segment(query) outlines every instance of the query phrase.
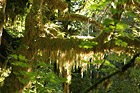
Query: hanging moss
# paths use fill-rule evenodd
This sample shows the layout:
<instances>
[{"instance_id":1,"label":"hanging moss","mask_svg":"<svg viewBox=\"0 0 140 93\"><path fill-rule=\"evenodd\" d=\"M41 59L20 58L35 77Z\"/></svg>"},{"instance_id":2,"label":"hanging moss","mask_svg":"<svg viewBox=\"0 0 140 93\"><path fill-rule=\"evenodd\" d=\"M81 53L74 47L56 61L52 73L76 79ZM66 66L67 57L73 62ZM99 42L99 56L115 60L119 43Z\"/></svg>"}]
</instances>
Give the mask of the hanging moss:
<instances>
[{"instance_id":1,"label":"hanging moss","mask_svg":"<svg viewBox=\"0 0 140 93\"><path fill-rule=\"evenodd\" d=\"M60 0L48 0L46 1L49 8L52 9L58 9L62 11L64 11L68 6L68 5Z\"/></svg>"},{"instance_id":2,"label":"hanging moss","mask_svg":"<svg viewBox=\"0 0 140 93\"><path fill-rule=\"evenodd\" d=\"M79 61L79 57L80 55L83 60L85 56L86 57L91 56L94 54L99 54L103 55L98 59L102 59L104 55L104 51L114 51L118 52L118 54L122 52L129 53L131 55L132 55L134 54L134 50L133 52L132 49L133 48L125 47L118 46L113 43L112 44L109 42L105 44L99 45L97 45L91 49L78 48L80 47L78 45L83 41L81 40L71 39L49 38L45 39L47 38L41 38L41 42L40 40L38 44L39 49L45 51L43 52L47 52L50 53L50 60L54 61L54 60L58 59L62 61L60 62L64 62L69 60L70 62L74 60ZM73 44L73 40L75 41ZM46 49L47 51L43 50ZM49 55L47 53L45 54ZM82 56L83 54L83 58Z\"/></svg>"},{"instance_id":3,"label":"hanging moss","mask_svg":"<svg viewBox=\"0 0 140 93\"><path fill-rule=\"evenodd\" d=\"M104 52L106 51L111 52L115 51L118 55L122 53L123 52L127 52L131 55L135 54L131 52L132 49L131 49L127 47L122 47L118 46L113 43L111 43L111 41L101 45L97 45L91 49L87 49L79 48L78 45L84 40L79 39L79 41L76 37L76 39L72 38L73 39L53 38L39 38L42 39L36 42L38 42L38 46L41 51L42 49L43 55L44 53L43 57L48 57L48 58L52 64L53 63L57 61L57 65L60 71L60 74L63 74L65 70L65 73L68 74L64 77L68 79L68 76L70 79L71 75L71 72L72 68L74 69L76 65L76 68L80 67L82 68L81 72L81 76L83 74L84 70L87 70L87 65L89 66L91 65L88 65L89 58L92 58L94 60L103 60L104 56ZM96 65L98 68L102 65L97 63ZM98 55L99 54L102 56L96 57L92 56L94 55ZM86 60L87 62L88 63L81 62L81 60ZM105 87L108 87L108 85L105 85ZM48 64L48 61L47 62Z\"/></svg>"},{"instance_id":4,"label":"hanging moss","mask_svg":"<svg viewBox=\"0 0 140 93\"><path fill-rule=\"evenodd\" d=\"M130 45L126 47L119 46L115 45L114 40L112 40L104 44L105 43L94 45L96 46L92 46L94 47L90 49L80 48L79 46L83 40L79 39L71 39L55 38L40 38L39 42L38 40L38 46L37 44L38 48L45 50L43 49L45 49L53 51L63 51L63 52L72 50L77 54L84 53L86 54L87 52L87 54L92 51L95 53L104 52L104 50L110 50L114 49L114 51L126 51L126 54L128 51L128 53L132 52L128 50L132 50L132 48L130 48ZM138 46L136 42L136 47L134 43L133 43L135 49L140 47L139 46L139 44ZM127 43L129 43L128 41Z\"/></svg>"}]
</instances>

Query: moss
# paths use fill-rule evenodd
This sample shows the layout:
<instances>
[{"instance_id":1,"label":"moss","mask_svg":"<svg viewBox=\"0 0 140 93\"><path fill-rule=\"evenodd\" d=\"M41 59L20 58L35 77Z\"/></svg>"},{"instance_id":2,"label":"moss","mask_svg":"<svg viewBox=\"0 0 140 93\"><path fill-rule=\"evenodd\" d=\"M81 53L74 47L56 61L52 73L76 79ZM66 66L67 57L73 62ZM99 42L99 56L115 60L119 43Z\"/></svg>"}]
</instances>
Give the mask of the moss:
<instances>
[{"instance_id":1,"label":"moss","mask_svg":"<svg viewBox=\"0 0 140 93\"><path fill-rule=\"evenodd\" d=\"M95 24L98 28L103 29L103 27L97 22L93 20L90 20L89 19L89 18L83 15L77 14L65 14L63 17L59 17L58 20L68 20L75 21L75 20L83 22L88 22L88 20L89 20L89 23Z\"/></svg>"},{"instance_id":2,"label":"moss","mask_svg":"<svg viewBox=\"0 0 140 93\"><path fill-rule=\"evenodd\" d=\"M68 6L68 5L60 0L48 0L46 1L49 8L52 9L58 9L62 11L64 11Z\"/></svg>"}]
</instances>

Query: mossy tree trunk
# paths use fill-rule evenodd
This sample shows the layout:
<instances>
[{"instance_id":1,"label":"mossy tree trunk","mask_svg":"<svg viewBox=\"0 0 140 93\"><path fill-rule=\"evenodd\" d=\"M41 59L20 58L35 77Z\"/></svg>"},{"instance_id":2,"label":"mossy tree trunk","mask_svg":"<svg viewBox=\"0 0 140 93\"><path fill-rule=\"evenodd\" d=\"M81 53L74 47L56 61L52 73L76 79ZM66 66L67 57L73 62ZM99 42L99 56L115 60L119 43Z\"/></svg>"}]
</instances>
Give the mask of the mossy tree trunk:
<instances>
[{"instance_id":1,"label":"mossy tree trunk","mask_svg":"<svg viewBox=\"0 0 140 93\"><path fill-rule=\"evenodd\" d=\"M67 82L63 82L62 86L63 84L63 93L69 93L69 83ZM68 74L66 68L65 70L63 66L62 75L63 77L68 79Z\"/></svg>"},{"instance_id":2,"label":"mossy tree trunk","mask_svg":"<svg viewBox=\"0 0 140 93\"><path fill-rule=\"evenodd\" d=\"M42 12L41 14L42 10L41 11L43 3L44 0L33 0L33 4L31 9L29 13L26 18L25 25L26 23L25 30L25 34L20 47L19 48L17 54L22 54L20 55L26 56L24 57L30 60L29 63L32 64L33 64L34 57L36 53L37 49L35 44L37 39L39 36L41 26L42 18ZM18 76L13 73L13 72L17 72L17 73L21 70L27 71L27 70L31 69L31 67L29 68L23 68L16 66L12 66L12 71L9 77L5 79L4 84L1 88L1 92L4 93L15 93L17 90L19 93L23 93L22 92L24 88L27 84L22 84L18 79L18 77L24 78L24 76Z\"/></svg>"},{"instance_id":3,"label":"mossy tree trunk","mask_svg":"<svg viewBox=\"0 0 140 93\"><path fill-rule=\"evenodd\" d=\"M0 3L0 46L1 44L2 34L3 30L4 20L5 12L6 4L6 0L1 0Z\"/></svg>"}]
</instances>

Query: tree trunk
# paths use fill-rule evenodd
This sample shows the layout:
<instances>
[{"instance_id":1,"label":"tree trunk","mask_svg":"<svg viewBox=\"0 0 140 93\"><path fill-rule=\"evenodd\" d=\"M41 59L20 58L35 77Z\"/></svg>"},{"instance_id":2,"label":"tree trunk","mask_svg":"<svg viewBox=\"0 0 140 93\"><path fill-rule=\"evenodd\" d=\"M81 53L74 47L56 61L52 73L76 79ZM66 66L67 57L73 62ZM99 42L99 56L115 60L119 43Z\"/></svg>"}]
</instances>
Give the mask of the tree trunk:
<instances>
[{"instance_id":1,"label":"tree trunk","mask_svg":"<svg viewBox=\"0 0 140 93\"><path fill-rule=\"evenodd\" d=\"M40 29L41 28L40 25L42 22L42 12L41 14L42 10L41 11L43 3L44 0L33 0L33 4L29 14L27 16L25 22L25 34L23 39L21 43L21 45L18 50L17 54L21 54L21 55L25 56L25 58L30 60L29 63L33 64L34 56L36 53L37 49L35 43L36 45L36 39L39 37ZM27 84L25 84L21 83L18 79L18 77L24 78L24 76L18 75L18 76L13 73L13 72L17 72L17 73L21 70L27 71L28 69L32 69L30 68L23 68L15 66L12 66L12 71L9 77L5 78L4 84L1 88L0 90L1 90L0 92L5 93L16 93L14 92L18 91L18 93L22 93L22 92L24 88Z\"/></svg>"},{"instance_id":2,"label":"tree trunk","mask_svg":"<svg viewBox=\"0 0 140 93\"><path fill-rule=\"evenodd\" d=\"M67 82L63 82L62 86L63 84L63 93L69 93L69 83ZM66 68L65 70L63 66L62 74L63 78L67 78L68 80L68 74Z\"/></svg>"},{"instance_id":3,"label":"tree trunk","mask_svg":"<svg viewBox=\"0 0 140 93\"><path fill-rule=\"evenodd\" d=\"M1 44L2 35L4 22L5 12L6 4L6 0L0 0L0 46Z\"/></svg>"}]
</instances>

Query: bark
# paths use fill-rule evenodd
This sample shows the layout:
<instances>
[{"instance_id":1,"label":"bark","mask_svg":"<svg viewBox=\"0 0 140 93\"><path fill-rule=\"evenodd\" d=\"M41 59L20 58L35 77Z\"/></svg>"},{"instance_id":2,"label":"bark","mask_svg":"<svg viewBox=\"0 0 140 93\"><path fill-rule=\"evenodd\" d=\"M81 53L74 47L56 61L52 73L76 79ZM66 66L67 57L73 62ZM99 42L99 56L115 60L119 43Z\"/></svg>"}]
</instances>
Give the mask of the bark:
<instances>
[{"instance_id":1,"label":"bark","mask_svg":"<svg viewBox=\"0 0 140 93\"><path fill-rule=\"evenodd\" d=\"M2 35L4 22L5 12L6 4L6 0L1 0L0 3L0 44L1 46Z\"/></svg>"},{"instance_id":2,"label":"bark","mask_svg":"<svg viewBox=\"0 0 140 93\"><path fill-rule=\"evenodd\" d=\"M26 56L24 57L30 60L29 63L33 64L34 56L35 55L37 50L36 45L33 44L37 43L35 41L39 36L41 25L42 20L41 16L42 18L41 12L43 11L41 11L43 3L44 0L33 0L33 4L32 8L26 18L26 22L24 23L26 23L25 30L26 28L25 32L25 36L22 41L22 43L18 50L17 54L22 54L20 55ZM25 78L25 77L20 75L20 76L14 74L13 72L17 72L17 74L20 70L24 70L26 71L32 68L24 68L16 66L12 66L12 71L10 75L10 76L5 79L4 84L1 88L1 92L4 93L15 93L17 90L19 93L23 93L22 92L24 88L27 84L25 84L21 83L18 79L18 77ZM11 61L16 61L14 60L13 60Z\"/></svg>"},{"instance_id":3,"label":"bark","mask_svg":"<svg viewBox=\"0 0 140 93\"><path fill-rule=\"evenodd\" d=\"M61 85L63 85L63 93L69 93L69 83L67 82L65 82ZM65 70L63 66L62 74L63 78L67 78L68 80L68 74L66 68Z\"/></svg>"}]
</instances>

